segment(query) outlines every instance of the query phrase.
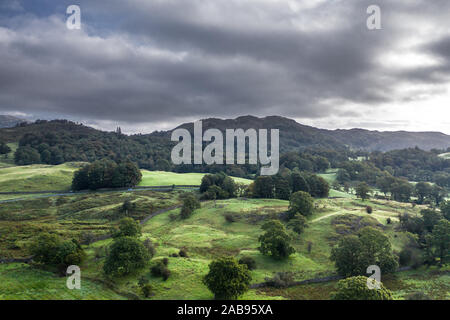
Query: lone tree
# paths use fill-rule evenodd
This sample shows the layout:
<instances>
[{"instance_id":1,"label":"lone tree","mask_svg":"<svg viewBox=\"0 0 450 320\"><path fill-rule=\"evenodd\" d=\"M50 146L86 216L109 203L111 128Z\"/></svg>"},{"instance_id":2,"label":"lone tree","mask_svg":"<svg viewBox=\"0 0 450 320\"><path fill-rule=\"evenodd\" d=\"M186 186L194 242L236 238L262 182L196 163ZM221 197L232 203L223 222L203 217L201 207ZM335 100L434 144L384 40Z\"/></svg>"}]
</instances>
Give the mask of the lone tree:
<instances>
[{"instance_id":1,"label":"lone tree","mask_svg":"<svg viewBox=\"0 0 450 320\"><path fill-rule=\"evenodd\" d=\"M181 210L181 218L186 219L191 216L194 210L198 209L202 206L196 196L190 193L188 194L187 194L183 200L183 204Z\"/></svg>"},{"instance_id":2,"label":"lone tree","mask_svg":"<svg viewBox=\"0 0 450 320\"><path fill-rule=\"evenodd\" d=\"M141 234L141 227L138 221L136 221L131 218L127 217L120 220L118 228L113 234L115 238L128 236L131 237L139 237Z\"/></svg>"},{"instance_id":3,"label":"lone tree","mask_svg":"<svg viewBox=\"0 0 450 320\"><path fill-rule=\"evenodd\" d=\"M332 249L330 259L335 262L336 268L339 274L345 277L364 275L368 266L373 265L378 265L383 273L388 273L393 272L397 269L398 265L397 257L393 254L389 240L383 233L376 229L371 227L365 227L360 232L358 236L352 235L343 237L338 243L338 245Z\"/></svg>"},{"instance_id":4,"label":"lone tree","mask_svg":"<svg viewBox=\"0 0 450 320\"><path fill-rule=\"evenodd\" d=\"M356 188L356 193L357 197L361 198L363 201L369 198L369 193L371 192L371 188L364 182L360 183L359 183Z\"/></svg>"},{"instance_id":5,"label":"lone tree","mask_svg":"<svg viewBox=\"0 0 450 320\"><path fill-rule=\"evenodd\" d=\"M150 257L148 251L142 243L138 239L131 237L120 237L115 239L110 248L110 252L106 259L103 269L105 274L115 276L124 276L132 273L146 266L147 262Z\"/></svg>"},{"instance_id":6,"label":"lone tree","mask_svg":"<svg viewBox=\"0 0 450 320\"><path fill-rule=\"evenodd\" d=\"M300 214L305 216L309 216L312 214L313 210L313 206L314 200L309 193L301 191L296 191L298 192L293 193L290 198L289 209L290 216L293 217L296 213L300 213Z\"/></svg>"},{"instance_id":7,"label":"lone tree","mask_svg":"<svg viewBox=\"0 0 450 320\"><path fill-rule=\"evenodd\" d=\"M385 288L383 284L379 282L380 289L370 289L367 284L367 277L363 276L358 276L345 279L339 281L337 285L337 291L330 297L334 300L393 300L392 293L391 291Z\"/></svg>"},{"instance_id":8,"label":"lone tree","mask_svg":"<svg viewBox=\"0 0 450 320\"><path fill-rule=\"evenodd\" d=\"M242 295L248 290L251 280L251 275L246 265L238 263L234 257L226 257L225 258L221 258L210 263L208 274L204 277L203 282L214 295L216 299L226 299L224 300L236 299Z\"/></svg>"},{"instance_id":9,"label":"lone tree","mask_svg":"<svg viewBox=\"0 0 450 320\"><path fill-rule=\"evenodd\" d=\"M260 245L259 250L263 255L267 255L272 257L276 259L283 259L289 257L295 250L290 244L290 238L281 222L277 220L272 220L265 223L261 228L266 231L263 235L262 234L259 238Z\"/></svg>"}]
</instances>

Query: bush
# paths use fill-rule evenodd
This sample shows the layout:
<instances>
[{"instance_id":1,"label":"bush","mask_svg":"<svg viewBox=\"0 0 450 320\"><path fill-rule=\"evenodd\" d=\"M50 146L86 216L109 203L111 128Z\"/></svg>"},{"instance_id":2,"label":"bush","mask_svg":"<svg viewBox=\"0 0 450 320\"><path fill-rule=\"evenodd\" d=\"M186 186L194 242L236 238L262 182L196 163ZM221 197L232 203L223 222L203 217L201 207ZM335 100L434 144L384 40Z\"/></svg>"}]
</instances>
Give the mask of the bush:
<instances>
[{"instance_id":1,"label":"bush","mask_svg":"<svg viewBox=\"0 0 450 320\"><path fill-rule=\"evenodd\" d=\"M382 283L380 283L380 289L369 289L367 285L367 277L363 276L355 276L357 277L352 277L339 281L337 285L337 292L334 293L331 298L334 300L393 300L392 293L390 290L386 289Z\"/></svg>"},{"instance_id":2,"label":"bush","mask_svg":"<svg viewBox=\"0 0 450 320\"><path fill-rule=\"evenodd\" d=\"M209 264L209 273L203 278L203 282L214 295L216 299L226 299L224 300L236 299L248 290L251 280L251 276L247 266L239 264L233 257L225 257L214 261Z\"/></svg>"},{"instance_id":3,"label":"bush","mask_svg":"<svg viewBox=\"0 0 450 320\"><path fill-rule=\"evenodd\" d=\"M231 213L225 213L224 215L225 219L228 223L232 223L236 221L236 220L235 216Z\"/></svg>"},{"instance_id":4,"label":"bush","mask_svg":"<svg viewBox=\"0 0 450 320\"><path fill-rule=\"evenodd\" d=\"M241 258L240 259L238 262L239 264L243 264L246 265L249 270L253 270L256 269L256 262L253 258L246 256L245 256Z\"/></svg>"},{"instance_id":5,"label":"bush","mask_svg":"<svg viewBox=\"0 0 450 320\"><path fill-rule=\"evenodd\" d=\"M182 250L181 248L178 254L179 257L188 258L187 250L183 248Z\"/></svg>"},{"instance_id":6,"label":"bush","mask_svg":"<svg viewBox=\"0 0 450 320\"><path fill-rule=\"evenodd\" d=\"M154 245L150 239L148 237L143 243L143 244L147 250L151 258L155 255L156 251L156 249Z\"/></svg>"},{"instance_id":7,"label":"bush","mask_svg":"<svg viewBox=\"0 0 450 320\"><path fill-rule=\"evenodd\" d=\"M271 287L280 288L285 288L291 286L294 282L293 278L293 274L290 272L278 272L272 277L274 278L266 278L266 284Z\"/></svg>"},{"instance_id":8,"label":"bush","mask_svg":"<svg viewBox=\"0 0 450 320\"><path fill-rule=\"evenodd\" d=\"M168 269L166 264L165 263L163 259L162 261L160 261L155 265L151 268L151 274L156 277L162 277L165 282L169 277L170 275L170 270ZM167 262L168 264L168 259Z\"/></svg>"},{"instance_id":9,"label":"bush","mask_svg":"<svg viewBox=\"0 0 450 320\"><path fill-rule=\"evenodd\" d=\"M367 206L366 208L366 212L369 214L371 214L373 212L373 208L371 206Z\"/></svg>"},{"instance_id":10,"label":"bush","mask_svg":"<svg viewBox=\"0 0 450 320\"><path fill-rule=\"evenodd\" d=\"M147 298L150 297L153 293L153 288L150 284L146 284L141 287L142 294Z\"/></svg>"},{"instance_id":11,"label":"bush","mask_svg":"<svg viewBox=\"0 0 450 320\"><path fill-rule=\"evenodd\" d=\"M430 296L429 296L423 292L416 292L409 294L406 298L406 300L432 300Z\"/></svg>"}]
</instances>

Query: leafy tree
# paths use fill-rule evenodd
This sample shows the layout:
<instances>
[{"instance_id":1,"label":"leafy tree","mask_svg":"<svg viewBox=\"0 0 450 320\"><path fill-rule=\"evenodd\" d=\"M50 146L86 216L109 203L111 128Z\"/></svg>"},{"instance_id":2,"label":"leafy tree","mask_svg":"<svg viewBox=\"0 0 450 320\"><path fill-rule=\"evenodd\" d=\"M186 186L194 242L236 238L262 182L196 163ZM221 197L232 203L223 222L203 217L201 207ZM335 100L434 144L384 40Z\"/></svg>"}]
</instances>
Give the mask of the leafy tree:
<instances>
[{"instance_id":1,"label":"leafy tree","mask_svg":"<svg viewBox=\"0 0 450 320\"><path fill-rule=\"evenodd\" d=\"M183 204L181 210L181 217L184 219L188 218L193 212L195 210L201 207L199 200L193 194L189 193L188 193L183 200Z\"/></svg>"},{"instance_id":2,"label":"leafy tree","mask_svg":"<svg viewBox=\"0 0 450 320\"><path fill-rule=\"evenodd\" d=\"M309 186L311 196L320 198L324 198L328 197L330 188L328 183L325 179L314 174L312 174L307 176L307 182Z\"/></svg>"},{"instance_id":3,"label":"leafy tree","mask_svg":"<svg viewBox=\"0 0 450 320\"><path fill-rule=\"evenodd\" d=\"M114 231L114 236L115 238L128 236L126 237L133 237L138 238L141 234L141 227L138 221L136 221L133 219L129 217L124 217L126 218L121 219L119 223L118 230Z\"/></svg>"},{"instance_id":4,"label":"leafy tree","mask_svg":"<svg viewBox=\"0 0 450 320\"><path fill-rule=\"evenodd\" d=\"M303 231L307 226L307 221L305 217L304 216L300 214L296 214L288 223L288 226L293 229L292 230L298 234L301 234Z\"/></svg>"},{"instance_id":5,"label":"leafy tree","mask_svg":"<svg viewBox=\"0 0 450 320\"><path fill-rule=\"evenodd\" d=\"M292 192L294 193L298 191L303 191L308 193L310 192L310 188L306 180L303 175L297 172L293 172L291 176L292 186Z\"/></svg>"},{"instance_id":6,"label":"leafy tree","mask_svg":"<svg viewBox=\"0 0 450 320\"><path fill-rule=\"evenodd\" d=\"M270 256L276 259L283 259L289 257L296 250L290 245L291 237L287 234L285 229L281 222L277 220L272 220L265 223L262 228L266 232L260 236L258 240L260 244L259 250L262 254Z\"/></svg>"},{"instance_id":7,"label":"leafy tree","mask_svg":"<svg viewBox=\"0 0 450 320\"><path fill-rule=\"evenodd\" d=\"M224 257L226 258L221 258L210 263L208 274L204 277L203 282L214 295L216 299L236 299L247 291L250 285L251 277L249 270L245 264L239 264L234 257Z\"/></svg>"},{"instance_id":8,"label":"leafy tree","mask_svg":"<svg viewBox=\"0 0 450 320\"><path fill-rule=\"evenodd\" d=\"M276 177L275 182L275 198L285 200L289 200L290 196L290 187L289 182L285 179L279 176L280 177Z\"/></svg>"},{"instance_id":9,"label":"leafy tree","mask_svg":"<svg viewBox=\"0 0 450 320\"><path fill-rule=\"evenodd\" d=\"M30 252L33 256L34 261L48 266L52 266L60 268L65 268L70 265L74 264L76 265L81 263L85 257L84 251L76 240L68 240L64 241L58 236L54 234L42 233L37 238L30 246Z\"/></svg>"},{"instance_id":10,"label":"leafy tree","mask_svg":"<svg viewBox=\"0 0 450 320\"><path fill-rule=\"evenodd\" d=\"M11 152L11 148L6 144L3 142L1 143L0 144L0 155L6 155Z\"/></svg>"},{"instance_id":11,"label":"leafy tree","mask_svg":"<svg viewBox=\"0 0 450 320\"><path fill-rule=\"evenodd\" d=\"M14 162L18 165L28 165L38 163L40 163L40 155L37 151L37 150L31 147L27 146L22 146L24 147L19 147L16 151L14 155Z\"/></svg>"},{"instance_id":12,"label":"leafy tree","mask_svg":"<svg viewBox=\"0 0 450 320\"><path fill-rule=\"evenodd\" d=\"M425 228L428 232L432 232L432 231L434 227L442 218L442 214L439 212L435 210L426 209L422 209L420 213L422 216L423 223Z\"/></svg>"},{"instance_id":13,"label":"leafy tree","mask_svg":"<svg viewBox=\"0 0 450 320\"><path fill-rule=\"evenodd\" d=\"M430 235L427 236L427 242L429 255L435 258L439 258L440 264L442 265L450 261L450 220L442 219L434 226L433 231Z\"/></svg>"},{"instance_id":14,"label":"leafy tree","mask_svg":"<svg viewBox=\"0 0 450 320\"><path fill-rule=\"evenodd\" d=\"M103 268L105 274L120 277L130 274L146 266L147 262L150 257L148 252L144 245L140 241L133 237L120 237L115 239L111 246Z\"/></svg>"},{"instance_id":15,"label":"leafy tree","mask_svg":"<svg viewBox=\"0 0 450 320\"><path fill-rule=\"evenodd\" d=\"M291 195L290 200L289 206L289 210L291 217L295 215L297 213L299 213L305 216L309 216L313 213L313 209L314 199L308 193L301 191L297 191Z\"/></svg>"},{"instance_id":16,"label":"leafy tree","mask_svg":"<svg viewBox=\"0 0 450 320\"><path fill-rule=\"evenodd\" d=\"M440 204L440 209L443 216L448 220L450 220L450 201L445 201Z\"/></svg>"},{"instance_id":17,"label":"leafy tree","mask_svg":"<svg viewBox=\"0 0 450 320\"><path fill-rule=\"evenodd\" d=\"M275 188L273 178L270 176L258 176L254 182L255 184L255 196L258 198L274 198L274 192Z\"/></svg>"},{"instance_id":18,"label":"leafy tree","mask_svg":"<svg viewBox=\"0 0 450 320\"><path fill-rule=\"evenodd\" d=\"M423 204L425 200L431 196L432 188L432 186L428 183L424 182L420 182L415 185L415 192L418 198L418 202L419 204Z\"/></svg>"},{"instance_id":19,"label":"leafy tree","mask_svg":"<svg viewBox=\"0 0 450 320\"><path fill-rule=\"evenodd\" d=\"M371 289L367 286L367 282L368 278L364 276L356 276L345 279L339 281L337 285L337 290L332 296L332 300L393 300L392 292L384 287L383 283L379 283L381 289Z\"/></svg>"},{"instance_id":20,"label":"leafy tree","mask_svg":"<svg viewBox=\"0 0 450 320\"><path fill-rule=\"evenodd\" d=\"M413 193L414 189L414 187L408 182L403 180L399 180L393 184L391 188L391 190L392 196L394 200L402 202L406 202L410 201L410 198Z\"/></svg>"},{"instance_id":21,"label":"leafy tree","mask_svg":"<svg viewBox=\"0 0 450 320\"><path fill-rule=\"evenodd\" d=\"M357 184L355 191L356 191L356 193L357 197L361 198L363 201L369 198L369 193L371 192L371 188L364 182Z\"/></svg>"},{"instance_id":22,"label":"leafy tree","mask_svg":"<svg viewBox=\"0 0 450 320\"><path fill-rule=\"evenodd\" d=\"M437 185L433 185L431 191L431 197L436 205L436 206L440 206L441 202L443 201L447 194L447 193L445 189Z\"/></svg>"},{"instance_id":23,"label":"leafy tree","mask_svg":"<svg viewBox=\"0 0 450 320\"><path fill-rule=\"evenodd\" d=\"M335 262L336 268L339 274L346 277L366 274L367 267L371 265L378 265L383 273L387 273L394 272L398 266L397 257L393 254L389 240L383 233L376 229L371 227L365 227L359 232L358 236L352 235L341 238L337 246L332 249L331 255L330 259Z\"/></svg>"}]
</instances>

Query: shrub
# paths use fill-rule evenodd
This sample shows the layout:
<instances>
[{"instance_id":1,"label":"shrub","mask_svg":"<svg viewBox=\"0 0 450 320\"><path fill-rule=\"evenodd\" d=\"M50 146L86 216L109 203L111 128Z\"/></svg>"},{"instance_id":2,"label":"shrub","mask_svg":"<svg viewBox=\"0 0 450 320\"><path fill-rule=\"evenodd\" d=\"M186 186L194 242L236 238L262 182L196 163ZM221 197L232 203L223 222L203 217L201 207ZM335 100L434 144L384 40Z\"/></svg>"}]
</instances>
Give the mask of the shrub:
<instances>
[{"instance_id":1,"label":"shrub","mask_svg":"<svg viewBox=\"0 0 450 320\"><path fill-rule=\"evenodd\" d=\"M280 288L284 288L288 287L294 283L293 276L294 275L290 272L278 272L272 277L274 278L266 278L266 284L271 287Z\"/></svg>"},{"instance_id":2,"label":"shrub","mask_svg":"<svg viewBox=\"0 0 450 320\"><path fill-rule=\"evenodd\" d=\"M344 279L339 281L337 285L337 292L334 293L331 298L334 300L393 300L392 292L384 287L384 286L380 281L380 289L370 289L367 285L367 277L363 276L357 276Z\"/></svg>"},{"instance_id":3,"label":"shrub","mask_svg":"<svg viewBox=\"0 0 450 320\"><path fill-rule=\"evenodd\" d=\"M230 223L232 223L236 221L236 220L235 216L231 213L226 213L225 215L224 213L225 220Z\"/></svg>"},{"instance_id":4,"label":"shrub","mask_svg":"<svg viewBox=\"0 0 450 320\"><path fill-rule=\"evenodd\" d=\"M256 269L256 262L253 258L246 256L245 256L241 258L240 257L239 264L242 264L246 265L249 270L253 270Z\"/></svg>"},{"instance_id":5,"label":"shrub","mask_svg":"<svg viewBox=\"0 0 450 320\"><path fill-rule=\"evenodd\" d=\"M150 239L148 238L145 239L147 240L144 240L143 244L147 250L150 256L150 258L154 256L156 252L156 249L154 245Z\"/></svg>"},{"instance_id":6,"label":"shrub","mask_svg":"<svg viewBox=\"0 0 450 320\"><path fill-rule=\"evenodd\" d=\"M224 299L228 300L232 299L236 299L248 290L251 280L251 276L247 267L238 263L233 257L225 257L214 261L209 264L209 273L203 278L203 282L214 295L216 299Z\"/></svg>"},{"instance_id":7,"label":"shrub","mask_svg":"<svg viewBox=\"0 0 450 320\"><path fill-rule=\"evenodd\" d=\"M150 284L146 284L141 287L142 294L147 298L151 296L153 292L153 288Z\"/></svg>"},{"instance_id":8,"label":"shrub","mask_svg":"<svg viewBox=\"0 0 450 320\"><path fill-rule=\"evenodd\" d=\"M410 294L406 297L406 300L432 300L430 296L429 296L423 292L414 292Z\"/></svg>"},{"instance_id":9,"label":"shrub","mask_svg":"<svg viewBox=\"0 0 450 320\"><path fill-rule=\"evenodd\" d=\"M184 248L180 249L180 250L178 254L179 257L187 258L188 257L187 250Z\"/></svg>"},{"instance_id":10,"label":"shrub","mask_svg":"<svg viewBox=\"0 0 450 320\"><path fill-rule=\"evenodd\" d=\"M366 212L369 214L371 214L373 212L373 208L371 206L367 206L366 208Z\"/></svg>"},{"instance_id":11,"label":"shrub","mask_svg":"<svg viewBox=\"0 0 450 320\"><path fill-rule=\"evenodd\" d=\"M165 282L169 277L170 275L170 271L167 267L168 263L168 259L166 258L160 261L155 265L151 268L151 274L156 277L162 277Z\"/></svg>"}]
</instances>

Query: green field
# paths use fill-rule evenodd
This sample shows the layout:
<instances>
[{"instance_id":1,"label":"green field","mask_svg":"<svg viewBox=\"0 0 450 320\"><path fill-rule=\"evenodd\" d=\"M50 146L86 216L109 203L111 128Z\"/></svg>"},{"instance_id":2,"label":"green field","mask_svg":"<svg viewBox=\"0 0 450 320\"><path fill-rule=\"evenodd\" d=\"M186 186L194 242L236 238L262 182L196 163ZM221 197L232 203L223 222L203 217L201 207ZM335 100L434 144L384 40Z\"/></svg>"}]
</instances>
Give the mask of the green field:
<instances>
[{"instance_id":1,"label":"green field","mask_svg":"<svg viewBox=\"0 0 450 320\"><path fill-rule=\"evenodd\" d=\"M0 265L0 299L122 299L137 296L143 298L138 285L138 279L146 277L155 290L151 299L213 299L212 295L200 280L208 271L208 265L213 259L224 256L244 257L249 256L255 259L257 267L252 273L252 283L259 283L279 272L292 272L296 281L336 274L335 269L329 258L331 250L341 236L356 226L370 225L380 229L389 237L395 252L399 252L409 240L407 233L398 230L398 214L406 212L416 216L424 206L383 200L358 201L354 195L332 189L328 199L316 199L314 214L308 218L308 228L299 236L289 230L296 253L283 261L276 261L258 252L258 237L262 233L261 226L266 220L276 218L288 209L289 201L270 199L250 199L242 198L202 202L202 206L189 219L172 218L179 215L180 209L168 210L148 220L143 226L142 240L151 239L156 246L156 254L149 262L149 266L137 273L104 285L107 280L101 271L110 239L99 241L84 247L88 256L82 267L82 291L68 290L65 286L65 278L58 277L53 273L28 265L15 263ZM92 193L34 199L33 198L0 204L0 258L20 258L29 256L28 248L31 242L41 232L55 233L66 239L74 238L82 240L87 233L97 236L107 234L125 213L120 209L124 201L129 200L137 206L125 215L141 221L153 212L180 204L183 191L161 192L142 190L132 192ZM0 168L0 189L6 191L25 189L58 189L70 185L71 177L78 164L68 164L57 166L46 166L42 165ZM396 299L403 299L412 292L423 291L435 299L449 299L450 283L449 269L421 269L389 275L383 282L393 292ZM328 299L337 284L333 282L298 286L284 289L264 288L249 290L242 299ZM152 172L143 170L143 185L200 184L203 174L181 174L166 172ZM171 275L167 281L152 277L149 270L154 263L167 256ZM336 171L330 170L321 175L330 183L335 179ZM187 250L189 258L169 257L183 248ZM225 218L226 214L233 215L235 222L228 222ZM367 205L373 206L373 212L370 216L365 210ZM252 180L236 179L249 184ZM393 221L387 225L388 217Z\"/></svg>"},{"instance_id":2,"label":"green field","mask_svg":"<svg viewBox=\"0 0 450 320\"><path fill-rule=\"evenodd\" d=\"M203 177L206 173L179 173L160 171L152 171L142 170L142 180L138 186L150 186L173 185L200 185ZM247 184L251 184L252 180L241 178L234 177L233 179L237 182Z\"/></svg>"},{"instance_id":3,"label":"green field","mask_svg":"<svg viewBox=\"0 0 450 320\"><path fill-rule=\"evenodd\" d=\"M84 163L74 162L54 166L52 165L4 166L0 166L0 192L29 192L53 190L60 191L70 191L72 180L74 172ZM181 185L200 185L204 173L178 173L158 171L152 171L142 170L142 180L139 186ZM247 184L251 183L252 180L241 178L233 178L237 182ZM11 196L0 198L0 200L11 199Z\"/></svg>"},{"instance_id":4,"label":"green field","mask_svg":"<svg viewBox=\"0 0 450 320\"><path fill-rule=\"evenodd\" d=\"M50 190L69 190L72 182L73 172L80 168L81 163L67 163L54 166L48 165L11 166L13 167L0 168L0 192L24 192Z\"/></svg>"}]
</instances>

